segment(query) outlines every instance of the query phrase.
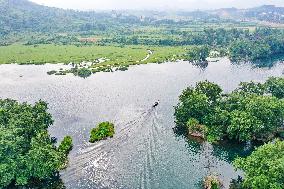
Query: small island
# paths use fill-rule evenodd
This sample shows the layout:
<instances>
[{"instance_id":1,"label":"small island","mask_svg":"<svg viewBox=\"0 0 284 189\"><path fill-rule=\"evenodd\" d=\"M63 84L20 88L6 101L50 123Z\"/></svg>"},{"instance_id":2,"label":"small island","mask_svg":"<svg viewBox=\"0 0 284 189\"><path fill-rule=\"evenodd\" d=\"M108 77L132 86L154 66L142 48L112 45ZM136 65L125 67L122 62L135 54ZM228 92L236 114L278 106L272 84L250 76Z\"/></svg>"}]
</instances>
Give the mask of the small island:
<instances>
[{"instance_id":1,"label":"small island","mask_svg":"<svg viewBox=\"0 0 284 189\"><path fill-rule=\"evenodd\" d=\"M90 138L89 142L93 143L98 141L101 140L106 139L108 137L113 137L114 133L115 133L114 128L114 124L109 122L103 122L99 124L98 125L97 127L92 129L91 132Z\"/></svg>"},{"instance_id":2,"label":"small island","mask_svg":"<svg viewBox=\"0 0 284 189\"><path fill-rule=\"evenodd\" d=\"M223 140L227 139L240 142L255 141L267 142L277 137L281 137L283 133L284 105L283 101L284 93L284 78L270 77L265 83L247 82L240 83L239 87L232 92L227 94L222 93L221 87L214 83L208 81L198 82L195 88L189 87L185 90L183 92L179 98L180 102L175 108L175 116L178 129L179 128L186 128L190 135L204 138L211 142Z\"/></svg>"},{"instance_id":3,"label":"small island","mask_svg":"<svg viewBox=\"0 0 284 189\"><path fill-rule=\"evenodd\" d=\"M239 87L230 93L223 93L221 87L214 83L207 81L203 81L196 84L195 88L189 87L183 91L179 98L179 102L175 109L175 114L177 129L185 130L187 135L198 137L210 142L217 142L223 140L239 143L243 142L256 141L264 143L250 155L242 158L235 158L234 163L235 169L240 169L244 171L245 177L234 180L231 183L230 188L259 188L263 189L270 188L280 189L284 187L283 151L284 143L283 139L284 101L284 78L271 77L265 83L249 82L244 82L240 83ZM217 176L208 175L204 179L204 188L222 188L221 182Z\"/></svg>"}]
</instances>

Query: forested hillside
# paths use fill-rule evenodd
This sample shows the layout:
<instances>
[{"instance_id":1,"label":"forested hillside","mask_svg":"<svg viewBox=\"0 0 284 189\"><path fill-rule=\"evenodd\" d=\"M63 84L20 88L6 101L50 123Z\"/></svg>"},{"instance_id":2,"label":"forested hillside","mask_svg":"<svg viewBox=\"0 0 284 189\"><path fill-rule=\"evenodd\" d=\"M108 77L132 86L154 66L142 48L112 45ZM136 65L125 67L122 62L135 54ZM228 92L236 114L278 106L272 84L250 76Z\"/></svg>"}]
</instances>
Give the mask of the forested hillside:
<instances>
[{"instance_id":1,"label":"forested hillside","mask_svg":"<svg viewBox=\"0 0 284 189\"><path fill-rule=\"evenodd\" d=\"M97 28L101 26L97 23L97 18L102 20L110 16L107 14L91 12L82 12L71 10L65 10L56 8L52 8L43 6L30 2L26 0L2 0L0 7L1 32L3 33L28 31L41 32L65 32L85 30L93 27Z\"/></svg>"},{"instance_id":2,"label":"forested hillside","mask_svg":"<svg viewBox=\"0 0 284 189\"><path fill-rule=\"evenodd\" d=\"M189 24L195 24L199 22L216 23L225 22L225 19L238 20L246 17L248 21L250 18L258 20L264 20L279 23L283 23L284 19L284 7L266 6L250 9L241 10L232 8L233 9L221 9L213 11L196 11L190 12L182 11L176 12L140 11L107 11L103 12L67 10L56 8L48 7L36 4L27 0L0 0L0 34L5 35L17 32L32 32L51 33L85 32L96 31L96 32L109 30L116 31L122 31L126 28L128 29L137 26L162 26L170 24L179 27Z\"/></svg>"}]
</instances>

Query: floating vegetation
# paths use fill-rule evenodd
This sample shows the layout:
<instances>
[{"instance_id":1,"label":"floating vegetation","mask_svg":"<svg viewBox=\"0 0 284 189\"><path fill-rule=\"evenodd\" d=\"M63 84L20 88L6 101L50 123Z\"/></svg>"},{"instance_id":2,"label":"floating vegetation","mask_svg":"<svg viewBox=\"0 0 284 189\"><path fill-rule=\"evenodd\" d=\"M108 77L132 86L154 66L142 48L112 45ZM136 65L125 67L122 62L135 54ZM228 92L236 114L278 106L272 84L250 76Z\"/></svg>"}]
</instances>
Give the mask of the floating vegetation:
<instances>
[{"instance_id":1,"label":"floating vegetation","mask_svg":"<svg viewBox=\"0 0 284 189\"><path fill-rule=\"evenodd\" d=\"M82 68L78 69L76 74L74 73L75 76L77 74L79 77L86 78L90 76L91 76L92 72L92 71L87 68Z\"/></svg>"},{"instance_id":2,"label":"floating vegetation","mask_svg":"<svg viewBox=\"0 0 284 189\"><path fill-rule=\"evenodd\" d=\"M129 67L129 65L123 65L125 66L120 66L115 69L115 71L127 71Z\"/></svg>"},{"instance_id":3,"label":"floating vegetation","mask_svg":"<svg viewBox=\"0 0 284 189\"><path fill-rule=\"evenodd\" d=\"M49 75L53 75L57 73L57 71L53 70L49 71L46 73Z\"/></svg>"},{"instance_id":4,"label":"floating vegetation","mask_svg":"<svg viewBox=\"0 0 284 189\"><path fill-rule=\"evenodd\" d=\"M114 130L114 124L109 122L103 122L101 123L97 126L98 127L92 129L91 132L90 138L89 142L93 143L100 140L106 139L108 137L113 137L114 133L115 133Z\"/></svg>"},{"instance_id":5,"label":"floating vegetation","mask_svg":"<svg viewBox=\"0 0 284 189\"><path fill-rule=\"evenodd\" d=\"M66 75L68 73L65 71L60 71L58 72L57 72L53 75Z\"/></svg>"}]
</instances>

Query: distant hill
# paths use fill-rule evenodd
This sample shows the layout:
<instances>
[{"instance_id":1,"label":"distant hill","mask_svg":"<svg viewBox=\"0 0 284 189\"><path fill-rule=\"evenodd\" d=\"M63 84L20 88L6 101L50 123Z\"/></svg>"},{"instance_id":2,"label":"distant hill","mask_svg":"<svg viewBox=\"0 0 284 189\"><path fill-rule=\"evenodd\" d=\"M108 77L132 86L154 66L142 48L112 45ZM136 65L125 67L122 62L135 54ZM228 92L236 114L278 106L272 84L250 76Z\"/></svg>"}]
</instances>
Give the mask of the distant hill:
<instances>
[{"instance_id":1,"label":"distant hill","mask_svg":"<svg viewBox=\"0 0 284 189\"><path fill-rule=\"evenodd\" d=\"M237 20L257 20L278 23L284 23L284 8L271 5L265 5L260 7L248 9L238 9L234 8L220 9L212 11L184 11L170 12L148 11L111 11L105 12L83 11L68 10L57 8L48 7L31 2L27 0L0 0L0 35L5 36L3 35L14 33L32 32L45 33L79 33L92 31L101 32L105 32L109 30L116 32L121 31L125 33L136 26L142 26L147 25L153 27L165 24L175 24L180 21L185 22L192 20L211 22L218 22L221 18Z\"/></svg>"},{"instance_id":2,"label":"distant hill","mask_svg":"<svg viewBox=\"0 0 284 189\"><path fill-rule=\"evenodd\" d=\"M30 2L26 0L0 0L0 17L1 25L0 25L2 32L9 32L13 31L13 32L26 30L39 31L61 31L72 28L73 23L77 20L75 16L79 15L74 11L67 11L55 8L46 7Z\"/></svg>"},{"instance_id":3,"label":"distant hill","mask_svg":"<svg viewBox=\"0 0 284 189\"><path fill-rule=\"evenodd\" d=\"M210 11L212 14L217 15L223 18L227 18L241 20L256 20L269 22L278 23L284 24L284 7L277 7L273 5L263 5L263 6L247 9L241 9L231 8L223 9L219 9L212 11Z\"/></svg>"},{"instance_id":4,"label":"distant hill","mask_svg":"<svg viewBox=\"0 0 284 189\"><path fill-rule=\"evenodd\" d=\"M93 30L105 30L107 25L111 25L113 30L115 27L115 23L125 22L126 18L128 23L135 23L139 22L139 18L131 16L122 16L114 18L110 12L79 11L48 7L36 4L27 0L0 0L0 32L3 33L28 31L39 32L62 32L60 33L69 32L73 32Z\"/></svg>"}]
</instances>

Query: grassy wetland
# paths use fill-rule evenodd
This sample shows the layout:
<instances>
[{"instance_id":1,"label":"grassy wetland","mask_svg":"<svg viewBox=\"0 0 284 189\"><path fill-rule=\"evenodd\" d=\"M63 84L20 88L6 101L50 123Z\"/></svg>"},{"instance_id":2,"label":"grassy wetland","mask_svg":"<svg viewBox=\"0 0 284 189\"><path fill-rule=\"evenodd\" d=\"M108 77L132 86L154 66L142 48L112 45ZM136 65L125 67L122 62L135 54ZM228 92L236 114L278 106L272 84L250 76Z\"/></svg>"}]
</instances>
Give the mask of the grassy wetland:
<instances>
[{"instance_id":1,"label":"grassy wetland","mask_svg":"<svg viewBox=\"0 0 284 189\"><path fill-rule=\"evenodd\" d=\"M163 62L167 60L173 60L181 59L185 53L188 47L168 47L146 46L139 45L117 46L100 46L94 45L86 46L64 45L51 45L53 44L44 45L28 46L16 44L11 46L0 47L0 64L7 64L11 63L22 64L34 64L57 63L80 63L84 61L96 63L93 67L104 65L129 65L142 64L152 62ZM148 50L150 50L153 52L146 60L145 58L149 54ZM100 59L102 59L100 63Z\"/></svg>"}]
</instances>

